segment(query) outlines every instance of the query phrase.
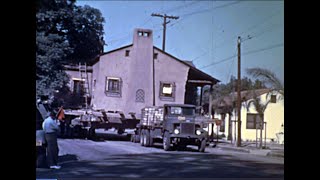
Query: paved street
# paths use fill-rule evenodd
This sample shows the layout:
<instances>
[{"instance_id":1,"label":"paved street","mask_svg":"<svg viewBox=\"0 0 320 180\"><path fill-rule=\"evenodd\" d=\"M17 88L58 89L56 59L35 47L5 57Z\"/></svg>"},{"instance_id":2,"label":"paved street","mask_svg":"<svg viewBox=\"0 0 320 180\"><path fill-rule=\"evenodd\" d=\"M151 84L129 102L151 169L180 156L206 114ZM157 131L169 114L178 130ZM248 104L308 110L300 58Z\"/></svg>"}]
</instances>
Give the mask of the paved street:
<instances>
[{"instance_id":1,"label":"paved street","mask_svg":"<svg viewBox=\"0 0 320 180\"><path fill-rule=\"evenodd\" d=\"M184 151L163 151L161 144L157 144L156 147L143 147L138 143L134 143L126 141L112 141L110 140L97 142L88 140L76 139L59 139L58 143L60 149L59 158L62 169L58 170L54 170L42 168L37 168L36 175L37 178L97 178L101 177L112 178L128 177L137 178L166 178L170 177L175 178L247 178L282 178L284 173L283 158L279 158L259 156L246 153L227 151L217 148L207 147L205 154L196 151L196 147L190 146Z\"/></svg>"}]
</instances>

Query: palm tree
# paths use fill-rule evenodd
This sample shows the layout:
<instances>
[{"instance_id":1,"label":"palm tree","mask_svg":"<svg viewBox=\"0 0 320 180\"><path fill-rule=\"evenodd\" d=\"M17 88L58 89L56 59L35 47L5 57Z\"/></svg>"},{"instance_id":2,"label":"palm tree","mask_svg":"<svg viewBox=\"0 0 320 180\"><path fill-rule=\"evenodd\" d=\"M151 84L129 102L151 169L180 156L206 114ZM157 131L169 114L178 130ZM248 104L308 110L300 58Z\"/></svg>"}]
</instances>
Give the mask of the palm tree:
<instances>
[{"instance_id":1,"label":"palm tree","mask_svg":"<svg viewBox=\"0 0 320 180\"><path fill-rule=\"evenodd\" d=\"M283 84L277 76L271 71L267 69L261 68L249 68L245 71L250 75L255 78L259 78L260 79L264 82L270 85L271 85L272 91L276 91L276 92L280 93L281 96L279 97L283 98L284 96L284 86Z\"/></svg>"},{"instance_id":2,"label":"palm tree","mask_svg":"<svg viewBox=\"0 0 320 180\"><path fill-rule=\"evenodd\" d=\"M270 101L270 100L265 101L267 102L262 102L260 97L256 95L255 91L253 89L253 99L249 100L247 106L247 111L249 111L249 109L252 105L253 106L255 110L258 114L260 118L261 122L260 123L260 142L259 147L261 150L262 146L262 133L264 121L264 113Z\"/></svg>"}]
</instances>

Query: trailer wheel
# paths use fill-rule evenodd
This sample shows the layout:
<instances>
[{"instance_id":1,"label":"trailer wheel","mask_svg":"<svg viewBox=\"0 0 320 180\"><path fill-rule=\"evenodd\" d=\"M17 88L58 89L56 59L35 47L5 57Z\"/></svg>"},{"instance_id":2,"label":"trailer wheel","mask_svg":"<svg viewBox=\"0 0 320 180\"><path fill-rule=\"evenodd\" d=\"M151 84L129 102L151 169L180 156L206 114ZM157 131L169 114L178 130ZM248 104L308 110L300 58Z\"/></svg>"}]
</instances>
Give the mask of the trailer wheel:
<instances>
[{"instance_id":1,"label":"trailer wheel","mask_svg":"<svg viewBox=\"0 0 320 180\"><path fill-rule=\"evenodd\" d=\"M144 130L143 128L140 132L140 142L141 146L144 146Z\"/></svg>"},{"instance_id":2,"label":"trailer wheel","mask_svg":"<svg viewBox=\"0 0 320 180\"><path fill-rule=\"evenodd\" d=\"M200 143L198 147L199 152L204 152L206 147L206 141L204 138Z\"/></svg>"},{"instance_id":3,"label":"trailer wheel","mask_svg":"<svg viewBox=\"0 0 320 180\"><path fill-rule=\"evenodd\" d=\"M163 148L166 152L167 151L170 149L170 135L168 131L165 131L163 138Z\"/></svg>"},{"instance_id":4,"label":"trailer wheel","mask_svg":"<svg viewBox=\"0 0 320 180\"><path fill-rule=\"evenodd\" d=\"M95 140L96 136L95 132L95 128L91 127L90 127L88 131L88 137L87 138L91 140Z\"/></svg>"}]
</instances>

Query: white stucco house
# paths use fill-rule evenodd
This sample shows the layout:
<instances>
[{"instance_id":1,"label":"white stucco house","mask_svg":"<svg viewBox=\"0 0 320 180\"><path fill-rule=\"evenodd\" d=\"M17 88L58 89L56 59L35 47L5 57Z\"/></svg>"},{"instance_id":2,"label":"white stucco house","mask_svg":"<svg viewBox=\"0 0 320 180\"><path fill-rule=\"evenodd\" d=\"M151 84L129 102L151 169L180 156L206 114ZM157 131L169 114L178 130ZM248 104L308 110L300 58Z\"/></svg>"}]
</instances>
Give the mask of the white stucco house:
<instances>
[{"instance_id":1,"label":"white stucco house","mask_svg":"<svg viewBox=\"0 0 320 180\"><path fill-rule=\"evenodd\" d=\"M70 86L73 91L77 90L79 82L86 81L89 88L88 93L90 96L90 106L94 109L102 109L108 111L121 111L126 116L134 114L139 117L141 113L141 109L147 106L161 106L165 104L196 104L195 96L198 88L207 85L212 86L220 81L196 68L191 62L182 60L158 48L153 45L153 30L136 28L133 34L133 43L101 54L95 60L88 69L86 78L81 78L81 74L78 69L67 68L66 72L70 75Z\"/></svg>"}]
</instances>

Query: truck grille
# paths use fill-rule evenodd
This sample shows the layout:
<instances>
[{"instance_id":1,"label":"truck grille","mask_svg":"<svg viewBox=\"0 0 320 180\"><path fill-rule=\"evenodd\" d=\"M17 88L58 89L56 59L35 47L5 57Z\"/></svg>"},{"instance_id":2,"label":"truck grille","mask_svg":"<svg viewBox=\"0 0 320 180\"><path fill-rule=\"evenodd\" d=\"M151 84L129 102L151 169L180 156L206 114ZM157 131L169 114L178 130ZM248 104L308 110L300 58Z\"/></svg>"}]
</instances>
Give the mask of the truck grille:
<instances>
[{"instance_id":1,"label":"truck grille","mask_svg":"<svg viewBox=\"0 0 320 180\"><path fill-rule=\"evenodd\" d=\"M195 125L192 123L181 123L181 134L194 134L195 132Z\"/></svg>"}]
</instances>

